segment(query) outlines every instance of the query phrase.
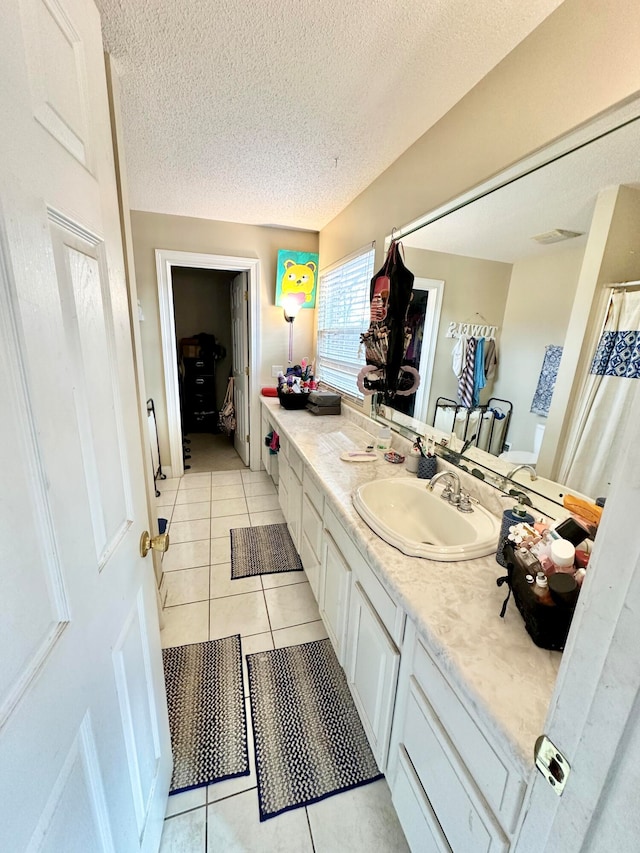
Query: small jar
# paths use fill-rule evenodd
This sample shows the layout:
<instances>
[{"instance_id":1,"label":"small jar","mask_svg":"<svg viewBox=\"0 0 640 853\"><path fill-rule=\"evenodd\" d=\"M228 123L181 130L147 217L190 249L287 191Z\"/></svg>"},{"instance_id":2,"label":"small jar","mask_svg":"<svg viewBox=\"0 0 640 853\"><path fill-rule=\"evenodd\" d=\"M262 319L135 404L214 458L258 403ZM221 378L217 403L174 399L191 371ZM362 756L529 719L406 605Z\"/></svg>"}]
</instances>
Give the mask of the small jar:
<instances>
[{"instance_id":1,"label":"small jar","mask_svg":"<svg viewBox=\"0 0 640 853\"><path fill-rule=\"evenodd\" d=\"M535 583L533 590L534 593L538 599L539 603L551 606L554 604L549 591L547 578L544 572L538 572L536 576Z\"/></svg>"},{"instance_id":2,"label":"small jar","mask_svg":"<svg viewBox=\"0 0 640 853\"><path fill-rule=\"evenodd\" d=\"M556 571L573 574L575 570L575 548L573 544L567 540L563 539L558 539L551 542L550 557Z\"/></svg>"}]
</instances>

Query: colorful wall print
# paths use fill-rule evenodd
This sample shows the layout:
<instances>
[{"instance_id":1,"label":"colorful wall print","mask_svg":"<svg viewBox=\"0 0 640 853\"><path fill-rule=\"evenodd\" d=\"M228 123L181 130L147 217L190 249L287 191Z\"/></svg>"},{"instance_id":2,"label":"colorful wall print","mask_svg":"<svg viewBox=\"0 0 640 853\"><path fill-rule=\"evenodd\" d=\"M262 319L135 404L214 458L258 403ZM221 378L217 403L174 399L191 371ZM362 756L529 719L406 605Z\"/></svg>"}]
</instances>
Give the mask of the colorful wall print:
<instances>
[{"instance_id":1,"label":"colorful wall print","mask_svg":"<svg viewBox=\"0 0 640 853\"><path fill-rule=\"evenodd\" d=\"M284 296L295 296L299 301L302 308L315 308L318 266L318 253L279 250L276 277L276 286L275 305L280 306Z\"/></svg>"}]
</instances>

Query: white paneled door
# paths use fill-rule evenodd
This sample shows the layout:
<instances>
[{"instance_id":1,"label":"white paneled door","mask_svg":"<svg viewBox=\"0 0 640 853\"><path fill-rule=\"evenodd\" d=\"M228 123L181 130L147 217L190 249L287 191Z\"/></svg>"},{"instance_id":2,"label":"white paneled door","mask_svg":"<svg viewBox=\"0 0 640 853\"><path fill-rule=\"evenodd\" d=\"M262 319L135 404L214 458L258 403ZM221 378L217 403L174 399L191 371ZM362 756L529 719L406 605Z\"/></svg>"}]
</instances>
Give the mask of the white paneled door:
<instances>
[{"instance_id":1,"label":"white paneled door","mask_svg":"<svg viewBox=\"0 0 640 853\"><path fill-rule=\"evenodd\" d=\"M249 359L248 332L248 277L246 272L242 272L233 278L231 285L231 309L234 389L234 402L236 421L236 428L234 436L234 446L245 465L249 465Z\"/></svg>"},{"instance_id":2,"label":"white paneled door","mask_svg":"<svg viewBox=\"0 0 640 853\"><path fill-rule=\"evenodd\" d=\"M139 557L138 540L148 523L141 444L141 427L135 390L130 321L122 255L99 15L91 0L3 0L0 11L0 407L0 850L63 853L151 851L158 847L171 767L152 562Z\"/></svg>"}]
</instances>

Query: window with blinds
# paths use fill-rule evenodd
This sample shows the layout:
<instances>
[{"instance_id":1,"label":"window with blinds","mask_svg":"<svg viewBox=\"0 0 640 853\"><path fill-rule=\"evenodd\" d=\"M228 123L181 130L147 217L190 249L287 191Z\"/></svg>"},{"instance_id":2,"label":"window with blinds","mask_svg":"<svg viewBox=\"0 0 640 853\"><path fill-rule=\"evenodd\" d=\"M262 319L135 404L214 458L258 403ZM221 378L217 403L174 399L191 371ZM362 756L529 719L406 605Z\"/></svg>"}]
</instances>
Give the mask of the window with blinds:
<instances>
[{"instance_id":1,"label":"window with blinds","mask_svg":"<svg viewBox=\"0 0 640 853\"><path fill-rule=\"evenodd\" d=\"M369 326L369 298L370 282L373 275L374 249L368 247L320 274L317 317L317 348L316 373L323 382L350 396L363 399L355 384L357 375L365 363L364 354L359 355L360 336Z\"/></svg>"}]
</instances>

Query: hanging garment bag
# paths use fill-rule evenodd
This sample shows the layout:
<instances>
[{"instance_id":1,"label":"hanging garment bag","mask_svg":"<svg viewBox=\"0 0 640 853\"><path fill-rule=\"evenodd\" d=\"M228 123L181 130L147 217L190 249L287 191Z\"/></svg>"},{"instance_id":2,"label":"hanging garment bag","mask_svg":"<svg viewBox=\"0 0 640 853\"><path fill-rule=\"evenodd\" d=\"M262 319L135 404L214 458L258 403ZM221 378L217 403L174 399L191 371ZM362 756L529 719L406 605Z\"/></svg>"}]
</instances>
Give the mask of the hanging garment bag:
<instances>
[{"instance_id":1,"label":"hanging garment bag","mask_svg":"<svg viewBox=\"0 0 640 853\"><path fill-rule=\"evenodd\" d=\"M235 412L233 398L233 393L234 381L232 376L229 379L222 409L219 413L219 426L221 431L230 436L235 430L236 424Z\"/></svg>"}]
</instances>

